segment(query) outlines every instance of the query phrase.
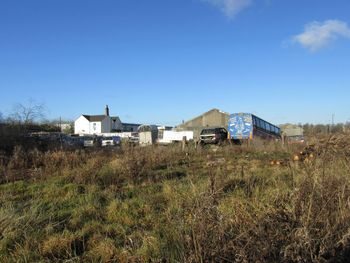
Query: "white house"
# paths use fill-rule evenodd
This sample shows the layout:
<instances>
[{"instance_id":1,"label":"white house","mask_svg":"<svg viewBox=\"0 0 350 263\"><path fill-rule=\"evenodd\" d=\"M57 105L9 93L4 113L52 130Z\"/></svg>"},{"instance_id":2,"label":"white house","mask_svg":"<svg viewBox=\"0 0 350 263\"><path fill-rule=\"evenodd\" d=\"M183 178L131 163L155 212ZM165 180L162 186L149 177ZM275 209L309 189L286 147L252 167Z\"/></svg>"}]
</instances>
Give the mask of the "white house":
<instances>
[{"instance_id":1,"label":"white house","mask_svg":"<svg viewBox=\"0 0 350 263\"><path fill-rule=\"evenodd\" d=\"M109 116L109 109L107 104L105 110L105 115L81 115L75 122L74 128L75 134L89 134L91 135L96 134L110 133L114 131L118 131L122 130L122 124L119 118L120 117L113 117Z\"/></svg>"}]
</instances>

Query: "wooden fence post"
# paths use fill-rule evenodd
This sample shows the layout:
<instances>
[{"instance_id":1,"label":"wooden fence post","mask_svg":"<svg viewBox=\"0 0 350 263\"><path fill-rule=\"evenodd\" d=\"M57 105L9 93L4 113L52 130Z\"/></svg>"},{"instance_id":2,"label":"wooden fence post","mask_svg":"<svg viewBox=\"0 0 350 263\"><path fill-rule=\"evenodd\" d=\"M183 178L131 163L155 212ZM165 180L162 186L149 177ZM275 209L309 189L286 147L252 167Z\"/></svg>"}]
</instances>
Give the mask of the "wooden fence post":
<instances>
[{"instance_id":1,"label":"wooden fence post","mask_svg":"<svg viewBox=\"0 0 350 263\"><path fill-rule=\"evenodd\" d=\"M185 151L186 143L186 136L183 136L182 141L182 151Z\"/></svg>"}]
</instances>

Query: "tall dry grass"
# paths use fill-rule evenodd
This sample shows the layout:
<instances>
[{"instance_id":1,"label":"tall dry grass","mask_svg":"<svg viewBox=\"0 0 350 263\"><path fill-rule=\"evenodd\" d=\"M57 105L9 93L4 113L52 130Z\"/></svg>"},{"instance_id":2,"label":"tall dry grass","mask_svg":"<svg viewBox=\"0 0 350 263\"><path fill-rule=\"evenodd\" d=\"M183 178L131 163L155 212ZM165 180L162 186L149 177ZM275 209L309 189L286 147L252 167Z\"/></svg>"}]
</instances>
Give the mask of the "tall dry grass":
<instances>
[{"instance_id":1,"label":"tall dry grass","mask_svg":"<svg viewBox=\"0 0 350 263\"><path fill-rule=\"evenodd\" d=\"M336 151L322 147L317 148L315 158L305 163L294 163L289 160L294 149L284 148L277 144L229 146L219 148L197 149L193 147L184 152L178 146L168 147L125 148L121 151L42 152L35 150L29 152L19 148L15 150L13 156L1 156L2 185L0 189L0 260L4 262L12 261L127 262L347 262L350 255L350 169L347 151ZM271 165L271 160L280 160L280 165Z\"/></svg>"}]
</instances>

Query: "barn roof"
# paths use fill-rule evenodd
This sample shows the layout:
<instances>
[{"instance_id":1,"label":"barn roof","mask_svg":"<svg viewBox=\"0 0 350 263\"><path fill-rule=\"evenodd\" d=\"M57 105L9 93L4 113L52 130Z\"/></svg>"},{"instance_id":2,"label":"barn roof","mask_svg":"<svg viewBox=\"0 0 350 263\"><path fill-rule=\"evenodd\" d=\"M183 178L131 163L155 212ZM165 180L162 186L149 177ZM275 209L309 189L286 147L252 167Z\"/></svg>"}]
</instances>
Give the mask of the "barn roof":
<instances>
[{"instance_id":1,"label":"barn roof","mask_svg":"<svg viewBox=\"0 0 350 263\"><path fill-rule=\"evenodd\" d=\"M180 128L178 127L183 127L196 120L197 119L198 119L213 112L218 112L226 115L229 116L230 114L226 112L220 110L216 108L214 108L208 111L185 122L178 125L177 127Z\"/></svg>"}]
</instances>

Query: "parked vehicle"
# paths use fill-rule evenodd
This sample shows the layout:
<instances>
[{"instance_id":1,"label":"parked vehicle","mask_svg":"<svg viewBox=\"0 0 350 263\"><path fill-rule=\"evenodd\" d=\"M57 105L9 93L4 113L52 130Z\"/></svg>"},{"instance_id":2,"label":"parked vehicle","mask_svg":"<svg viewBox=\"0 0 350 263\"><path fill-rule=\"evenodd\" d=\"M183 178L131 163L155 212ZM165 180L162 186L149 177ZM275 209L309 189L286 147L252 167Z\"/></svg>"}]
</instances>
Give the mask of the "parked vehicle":
<instances>
[{"instance_id":1,"label":"parked vehicle","mask_svg":"<svg viewBox=\"0 0 350 263\"><path fill-rule=\"evenodd\" d=\"M128 136L128 143L132 145L138 145L140 141L140 140L138 132L132 132L130 136L129 138Z\"/></svg>"},{"instance_id":2,"label":"parked vehicle","mask_svg":"<svg viewBox=\"0 0 350 263\"><path fill-rule=\"evenodd\" d=\"M118 136L109 136L107 137L103 137L101 141L101 145L102 147L111 146L116 146L120 145L121 141L121 138Z\"/></svg>"},{"instance_id":3,"label":"parked vehicle","mask_svg":"<svg viewBox=\"0 0 350 263\"><path fill-rule=\"evenodd\" d=\"M69 148L80 148L84 146L84 139L80 137L76 137L72 136L64 135L61 140L64 147Z\"/></svg>"},{"instance_id":4,"label":"parked vehicle","mask_svg":"<svg viewBox=\"0 0 350 263\"><path fill-rule=\"evenodd\" d=\"M226 129L221 127L217 127L213 128L207 128L202 130L200 136L200 143L203 144L219 144L226 141L228 137L228 133Z\"/></svg>"},{"instance_id":5,"label":"parked vehicle","mask_svg":"<svg viewBox=\"0 0 350 263\"><path fill-rule=\"evenodd\" d=\"M182 142L184 138L187 142L193 140L193 131L181 131L163 130L159 130L158 137L158 143L161 144L169 144L181 142Z\"/></svg>"},{"instance_id":6,"label":"parked vehicle","mask_svg":"<svg viewBox=\"0 0 350 263\"><path fill-rule=\"evenodd\" d=\"M96 147L101 145L101 139L96 136L86 136L88 137L84 137L84 147Z\"/></svg>"},{"instance_id":7,"label":"parked vehicle","mask_svg":"<svg viewBox=\"0 0 350 263\"><path fill-rule=\"evenodd\" d=\"M258 137L258 138L266 140L281 140L281 129L278 127L250 113L235 113L230 115L230 120L229 118L228 125L229 137L234 141L249 140L253 140Z\"/></svg>"}]
</instances>

